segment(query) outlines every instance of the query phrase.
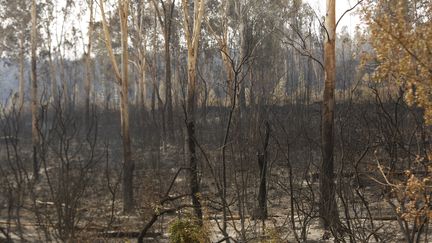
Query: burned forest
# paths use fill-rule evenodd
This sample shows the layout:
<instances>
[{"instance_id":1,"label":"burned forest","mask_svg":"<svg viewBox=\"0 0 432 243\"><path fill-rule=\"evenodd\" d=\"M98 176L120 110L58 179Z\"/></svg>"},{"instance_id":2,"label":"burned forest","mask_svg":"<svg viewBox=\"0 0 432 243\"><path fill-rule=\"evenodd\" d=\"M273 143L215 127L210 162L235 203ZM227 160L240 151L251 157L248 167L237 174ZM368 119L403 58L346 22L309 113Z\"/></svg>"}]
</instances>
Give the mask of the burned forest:
<instances>
[{"instance_id":1,"label":"burned forest","mask_svg":"<svg viewBox=\"0 0 432 243\"><path fill-rule=\"evenodd\" d=\"M26 0L0 0L0 242L122 242L223 243L345 242L354 243L381 242L432 243L430 224L432 217L432 57L432 0Z\"/></svg>"}]
</instances>

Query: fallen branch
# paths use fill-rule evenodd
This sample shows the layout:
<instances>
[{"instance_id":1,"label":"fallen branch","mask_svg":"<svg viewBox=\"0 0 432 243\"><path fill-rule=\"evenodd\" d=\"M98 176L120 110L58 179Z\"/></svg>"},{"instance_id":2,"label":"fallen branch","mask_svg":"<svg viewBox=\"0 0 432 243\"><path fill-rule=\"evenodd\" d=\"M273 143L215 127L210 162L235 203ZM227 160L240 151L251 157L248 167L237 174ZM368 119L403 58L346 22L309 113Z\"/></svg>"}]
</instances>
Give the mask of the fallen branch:
<instances>
[{"instance_id":1,"label":"fallen branch","mask_svg":"<svg viewBox=\"0 0 432 243\"><path fill-rule=\"evenodd\" d=\"M13 242L8 232L2 227L0 227L0 231L6 238L6 242Z\"/></svg>"},{"instance_id":2,"label":"fallen branch","mask_svg":"<svg viewBox=\"0 0 432 243\"><path fill-rule=\"evenodd\" d=\"M147 232L157 220L159 217L165 214L174 213L184 208L189 208L189 207L193 208L193 205L183 204L174 208L162 209L157 208L151 218L144 227L141 231L137 238L138 243L143 243L143 239L147 234ZM165 203L174 201L178 199L180 199L185 196L189 196L189 194L187 194L171 197L169 195L172 189L177 178L182 170L187 170L190 168L180 168L176 173L171 181L170 185L167 190L163 198L159 203L160 206L163 207Z\"/></svg>"},{"instance_id":3,"label":"fallen branch","mask_svg":"<svg viewBox=\"0 0 432 243\"><path fill-rule=\"evenodd\" d=\"M107 238L138 238L141 232L135 231L106 231L108 232L103 232L99 234L100 237ZM146 236L148 237L155 238L161 236L161 234L159 233L147 233Z\"/></svg>"},{"instance_id":4,"label":"fallen branch","mask_svg":"<svg viewBox=\"0 0 432 243\"><path fill-rule=\"evenodd\" d=\"M137 239L138 243L143 243L144 241L144 237L148 234L147 232L157 220L159 217L165 214L172 213L174 213L184 208L194 208L194 206L192 205L184 204L176 207L162 210L155 210L157 211L153 214L151 219L147 223L139 234Z\"/></svg>"}]
</instances>

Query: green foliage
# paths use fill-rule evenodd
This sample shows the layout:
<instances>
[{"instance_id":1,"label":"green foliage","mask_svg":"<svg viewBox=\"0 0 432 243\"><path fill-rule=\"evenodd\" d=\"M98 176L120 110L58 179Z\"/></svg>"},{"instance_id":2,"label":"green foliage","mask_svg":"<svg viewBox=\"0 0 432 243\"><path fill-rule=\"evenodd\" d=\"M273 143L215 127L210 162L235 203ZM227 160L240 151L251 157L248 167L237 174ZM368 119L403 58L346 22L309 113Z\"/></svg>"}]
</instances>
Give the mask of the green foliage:
<instances>
[{"instance_id":1,"label":"green foliage","mask_svg":"<svg viewBox=\"0 0 432 243\"><path fill-rule=\"evenodd\" d=\"M175 243L203 243L208 242L208 234L204 227L198 225L195 219L189 217L182 219L177 219L170 224L169 229L170 238L170 242Z\"/></svg>"},{"instance_id":2,"label":"green foliage","mask_svg":"<svg viewBox=\"0 0 432 243\"><path fill-rule=\"evenodd\" d=\"M281 232L274 228L265 229L267 230L265 232L266 238L260 241L262 243L273 243L284 242L283 238L282 240Z\"/></svg>"}]
</instances>

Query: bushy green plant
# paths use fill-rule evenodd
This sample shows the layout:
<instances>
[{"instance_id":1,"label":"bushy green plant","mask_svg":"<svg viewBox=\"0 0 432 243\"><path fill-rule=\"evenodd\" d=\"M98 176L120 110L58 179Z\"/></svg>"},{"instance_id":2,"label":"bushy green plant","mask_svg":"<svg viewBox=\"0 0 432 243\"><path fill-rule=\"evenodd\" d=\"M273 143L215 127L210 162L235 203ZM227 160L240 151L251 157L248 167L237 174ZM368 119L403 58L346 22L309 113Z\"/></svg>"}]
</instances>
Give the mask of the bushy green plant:
<instances>
[{"instance_id":1,"label":"bushy green plant","mask_svg":"<svg viewBox=\"0 0 432 243\"><path fill-rule=\"evenodd\" d=\"M207 242L207 234L205 229L201 226L192 218L186 218L182 219L177 219L172 222L169 227L170 242L175 243L202 243Z\"/></svg>"}]
</instances>

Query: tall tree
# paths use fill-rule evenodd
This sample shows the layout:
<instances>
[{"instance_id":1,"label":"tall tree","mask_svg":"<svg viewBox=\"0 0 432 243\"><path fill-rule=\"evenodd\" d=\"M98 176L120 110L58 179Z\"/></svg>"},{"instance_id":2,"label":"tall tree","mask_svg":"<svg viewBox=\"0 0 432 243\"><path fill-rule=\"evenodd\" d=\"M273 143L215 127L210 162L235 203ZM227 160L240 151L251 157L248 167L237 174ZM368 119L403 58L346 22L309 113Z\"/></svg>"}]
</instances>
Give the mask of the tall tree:
<instances>
[{"instance_id":1,"label":"tall tree","mask_svg":"<svg viewBox=\"0 0 432 243\"><path fill-rule=\"evenodd\" d=\"M168 133L169 139L172 139L174 135L174 128L173 109L172 98L171 65L171 57L170 48L173 16L175 5L175 0L159 0L160 4L160 8L156 0L152 0L152 2L156 11L159 22L162 29L164 41L165 59L165 109L164 109L167 113L167 123Z\"/></svg>"},{"instance_id":2,"label":"tall tree","mask_svg":"<svg viewBox=\"0 0 432 243\"><path fill-rule=\"evenodd\" d=\"M117 82L120 87L120 105L121 127L121 131L123 147L123 177L122 181L123 197L123 211L127 213L132 211L133 207L133 179L134 163L132 157L131 142L129 128L129 118L128 75L128 28L127 23L128 18L129 0L118 0L118 8L120 20L121 42L121 74L112 48L110 33L107 24L104 7L104 0L102 0L99 5L101 10L102 20L106 46L107 47L109 56L113 67Z\"/></svg>"},{"instance_id":3,"label":"tall tree","mask_svg":"<svg viewBox=\"0 0 432 243\"><path fill-rule=\"evenodd\" d=\"M119 8L121 32L121 38L122 56L121 61L122 65L121 92L121 111L122 131L124 159L123 189L124 207L124 211L131 211L133 204L133 176L134 164L132 158L131 143L129 129L129 121L128 88L128 28L127 24L128 16L129 0L121 0L119 3Z\"/></svg>"},{"instance_id":4,"label":"tall tree","mask_svg":"<svg viewBox=\"0 0 432 243\"><path fill-rule=\"evenodd\" d=\"M18 78L19 82L18 95L18 107L22 108L24 104L25 82L25 75L26 53L28 46L31 29L31 25L27 24L31 22L31 4L29 5L27 1L21 0L14 1L0 0L0 4L4 10L0 12L0 17L4 26L1 30L2 36L0 37L2 40L0 44L3 48L0 51L4 51L7 56L11 56L17 59L19 64L19 71Z\"/></svg>"},{"instance_id":5,"label":"tall tree","mask_svg":"<svg viewBox=\"0 0 432 243\"><path fill-rule=\"evenodd\" d=\"M238 100L240 114L245 110L246 106L246 95L245 91L248 80L249 68L249 63L245 62L250 56L254 47L252 43L252 24L249 22L250 18L250 9L254 7L255 2L251 2L240 0L235 2L239 25L240 50L240 54L238 57L238 62L243 64L241 71L242 80L239 85Z\"/></svg>"},{"instance_id":6,"label":"tall tree","mask_svg":"<svg viewBox=\"0 0 432 243\"><path fill-rule=\"evenodd\" d=\"M86 72L84 87L85 97L85 102L84 106L85 112L85 121L86 125L89 125L90 119L90 103L91 81L91 56L93 36L93 24L94 26L93 19L93 7L94 1L92 0L87 0L87 3L89 8L90 14L88 28L88 32L87 34L88 38L87 49L84 53Z\"/></svg>"},{"instance_id":7,"label":"tall tree","mask_svg":"<svg viewBox=\"0 0 432 243\"><path fill-rule=\"evenodd\" d=\"M229 56L228 35L229 30L228 21L229 14L230 8L230 0L224 0L221 5L222 11L222 16L219 22L218 26L212 26L214 25L210 19L207 19L206 23L211 33L217 42L227 77L227 90L230 102L234 101L233 100L233 85L234 73L232 69L232 64ZM218 34L217 30L220 30ZM215 22L217 21L212 21Z\"/></svg>"},{"instance_id":8,"label":"tall tree","mask_svg":"<svg viewBox=\"0 0 432 243\"><path fill-rule=\"evenodd\" d=\"M334 96L336 72L336 64L335 45L336 35L335 0L326 0L325 34L324 53L324 65L325 77L322 112L322 126L321 130L322 142L322 150L323 158L320 170L320 191L321 195L320 200L320 215L323 221L325 230L337 226L339 219L337 206L335 196L335 186L333 173L334 169L334 113L335 101Z\"/></svg>"},{"instance_id":9,"label":"tall tree","mask_svg":"<svg viewBox=\"0 0 432 243\"><path fill-rule=\"evenodd\" d=\"M45 31L47 34L46 46L48 58L49 67L50 89L51 90L50 95L51 102L55 104L58 102L58 93L56 68L56 64L54 63L53 56L53 50L52 43L53 41L51 31L52 27L52 23L54 19L54 4L51 0L46 3L46 9L47 15L45 18L44 25Z\"/></svg>"},{"instance_id":10,"label":"tall tree","mask_svg":"<svg viewBox=\"0 0 432 243\"><path fill-rule=\"evenodd\" d=\"M134 11L133 16L133 32L131 33L131 37L133 48L136 50L133 57L135 61L135 65L138 70L137 81L138 84L136 86L138 90L136 92L137 96L137 104L139 108L141 115L141 124L144 125L145 115L145 104L147 92L146 73L147 64L145 54L146 56L147 40L145 35L144 22L146 19L144 14L146 5L144 1L138 1L133 3L133 7L132 10ZM143 133L144 136L144 130Z\"/></svg>"},{"instance_id":11,"label":"tall tree","mask_svg":"<svg viewBox=\"0 0 432 243\"><path fill-rule=\"evenodd\" d=\"M61 94L63 99L62 101L65 109L69 109L73 103L71 103L71 93L73 93L73 88L70 92L70 81L67 77L66 70L67 60L66 53L69 48L74 44L68 38L66 28L66 24L72 13L72 8L74 4L74 1L66 1L66 7L62 8L63 20L61 27L60 36L57 42L57 50L59 54L60 73L60 77L62 85L62 90ZM72 32L74 32L75 28L72 28Z\"/></svg>"},{"instance_id":12,"label":"tall tree","mask_svg":"<svg viewBox=\"0 0 432 243\"><path fill-rule=\"evenodd\" d=\"M183 25L188 52L187 59L188 76L187 97L186 108L187 136L189 152L190 174L190 186L192 201L194 207L195 215L201 224L202 222L202 211L201 204L198 197L199 190L198 173L195 139L195 111L197 103L196 98L197 95L196 80L197 71L196 73L200 35L202 22L204 12L205 0L194 0L194 8L192 17L189 10L190 4L189 0L182 0L182 5L184 14Z\"/></svg>"},{"instance_id":13,"label":"tall tree","mask_svg":"<svg viewBox=\"0 0 432 243\"><path fill-rule=\"evenodd\" d=\"M232 108L232 113L236 105L236 98L233 94L237 92L237 85L234 80L239 76L234 73L235 68L230 56L228 42L228 20L230 1L228 0L224 0L220 6L221 16L219 21L208 18L205 20L208 28L215 39L218 45L226 75L227 81L226 81L228 100L229 104ZM232 116L231 115L227 122L226 131L222 147L222 210L223 214L222 233L227 240L226 242L230 242L227 230L228 225L227 224L228 207L227 202L227 179L226 156L226 150L230 132Z\"/></svg>"},{"instance_id":14,"label":"tall tree","mask_svg":"<svg viewBox=\"0 0 432 243\"><path fill-rule=\"evenodd\" d=\"M24 104L24 94L25 84L24 73L25 53L25 35L22 31L20 34L19 42L20 50L19 57L20 61L19 74L19 107L22 108Z\"/></svg>"},{"instance_id":15,"label":"tall tree","mask_svg":"<svg viewBox=\"0 0 432 243\"><path fill-rule=\"evenodd\" d=\"M87 0L87 2L89 9L90 14L89 18L88 31L88 38L87 49L84 54L85 60L86 71L85 78L85 88L84 86L85 92L85 121L86 125L89 125L90 117L90 105L91 83L91 59L92 43L94 19L93 18L94 10L93 5L94 7L94 1L92 0Z\"/></svg>"},{"instance_id":16,"label":"tall tree","mask_svg":"<svg viewBox=\"0 0 432 243\"><path fill-rule=\"evenodd\" d=\"M34 178L37 180L39 177L39 167L37 149L39 143L38 128L38 99L37 68L37 58L36 54L37 48L37 14L36 10L37 6L36 4L36 0L32 0L31 15L31 76L31 101L32 123L32 139L33 161L33 168Z\"/></svg>"}]
</instances>

